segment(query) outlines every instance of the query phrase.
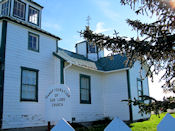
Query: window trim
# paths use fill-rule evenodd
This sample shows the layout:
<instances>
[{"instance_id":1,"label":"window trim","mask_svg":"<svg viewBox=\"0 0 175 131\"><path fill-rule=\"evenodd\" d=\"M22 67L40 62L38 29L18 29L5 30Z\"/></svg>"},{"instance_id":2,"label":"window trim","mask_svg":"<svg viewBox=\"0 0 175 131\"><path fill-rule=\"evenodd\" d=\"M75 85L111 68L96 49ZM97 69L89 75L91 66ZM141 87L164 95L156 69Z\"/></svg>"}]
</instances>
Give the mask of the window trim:
<instances>
[{"instance_id":1,"label":"window trim","mask_svg":"<svg viewBox=\"0 0 175 131\"><path fill-rule=\"evenodd\" d=\"M39 51L40 46L39 42L40 44L40 36L39 35L32 32L28 32L28 50L34 51L39 53L40 49ZM31 33L32 35L37 36L38 40L38 49L36 50L29 47L29 36Z\"/></svg>"},{"instance_id":2,"label":"window trim","mask_svg":"<svg viewBox=\"0 0 175 131\"><path fill-rule=\"evenodd\" d=\"M96 45L95 45L91 43L92 44L88 44L88 53L92 54L97 53L97 49ZM91 48L93 47L94 48L94 52L91 52Z\"/></svg>"},{"instance_id":3,"label":"window trim","mask_svg":"<svg viewBox=\"0 0 175 131\"><path fill-rule=\"evenodd\" d=\"M80 75L79 79L80 77L80 104L91 104L91 77L87 75L81 74ZM89 80L89 101L81 100L81 78L83 77L90 79Z\"/></svg>"},{"instance_id":4,"label":"window trim","mask_svg":"<svg viewBox=\"0 0 175 131\"><path fill-rule=\"evenodd\" d=\"M39 26L40 20L40 10L39 10L34 7L29 5L28 10L28 22L34 25L35 25ZM38 11L38 13L37 24L33 23L29 21L29 9L32 8L37 11Z\"/></svg>"},{"instance_id":5,"label":"window trim","mask_svg":"<svg viewBox=\"0 0 175 131\"><path fill-rule=\"evenodd\" d=\"M25 21L26 17L25 19L26 15L26 3L25 3L20 0L14 0L13 5L13 16L17 18ZM14 5L15 1L17 1L24 4L25 6L24 14L24 18L22 18L14 14L14 10L15 4Z\"/></svg>"},{"instance_id":6,"label":"window trim","mask_svg":"<svg viewBox=\"0 0 175 131\"><path fill-rule=\"evenodd\" d=\"M141 89L142 96L144 95L143 88L143 80L139 78L137 78L137 90L138 99L139 101L139 92L140 90L138 88L139 88L138 85L139 80L141 83ZM141 100L140 101L143 101L143 98L141 96Z\"/></svg>"},{"instance_id":7,"label":"window trim","mask_svg":"<svg viewBox=\"0 0 175 131\"><path fill-rule=\"evenodd\" d=\"M3 16L8 16L10 11L9 12L10 6L10 1L8 0L4 1L1 3L1 10L0 14ZM7 9L7 15L2 15L2 5L6 3L7 1L8 3L8 9L7 7L8 11Z\"/></svg>"},{"instance_id":8,"label":"window trim","mask_svg":"<svg viewBox=\"0 0 175 131\"><path fill-rule=\"evenodd\" d=\"M20 90L20 102L38 102L38 86L39 74L39 70L37 69L30 68L21 66L21 82L20 87L21 85ZM22 98L22 84L23 74L23 70L31 71L36 72L36 92L35 96L36 94L36 99L35 100L33 99L26 99Z\"/></svg>"}]
</instances>

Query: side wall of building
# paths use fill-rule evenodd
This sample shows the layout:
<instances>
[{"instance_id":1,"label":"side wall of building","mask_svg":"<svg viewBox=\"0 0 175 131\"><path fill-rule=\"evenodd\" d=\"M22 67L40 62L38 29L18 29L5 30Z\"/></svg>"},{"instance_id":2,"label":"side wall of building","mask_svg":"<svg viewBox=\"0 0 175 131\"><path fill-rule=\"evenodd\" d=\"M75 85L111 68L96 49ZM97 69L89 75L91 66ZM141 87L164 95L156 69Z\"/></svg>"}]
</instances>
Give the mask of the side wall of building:
<instances>
[{"instance_id":1,"label":"side wall of building","mask_svg":"<svg viewBox=\"0 0 175 131\"><path fill-rule=\"evenodd\" d=\"M95 72L74 66L72 66L66 70L65 77L65 84L69 87L71 91L72 115L75 119L74 123L75 122L82 122L93 121L98 120L104 118L104 102L103 104L104 99L103 92L103 88L102 77L100 73ZM80 74L82 74L90 76L91 82L91 104L80 104Z\"/></svg>"},{"instance_id":2,"label":"side wall of building","mask_svg":"<svg viewBox=\"0 0 175 131\"><path fill-rule=\"evenodd\" d=\"M126 71L118 71L120 72L109 73L105 74L103 79L104 93L104 109L105 117L108 117L113 118L118 117L122 120L128 120L130 119L129 114L129 107L127 103L120 101L123 100L128 99L128 93L127 80Z\"/></svg>"},{"instance_id":3,"label":"side wall of building","mask_svg":"<svg viewBox=\"0 0 175 131\"><path fill-rule=\"evenodd\" d=\"M14 23L8 22L7 29L7 38L6 53L5 70L4 93L3 124L3 128L18 128L22 127L41 126L46 125L47 121L45 119L45 100L46 90L55 83L54 75L55 70L54 66L55 61L52 52L56 50L56 40L50 37L40 33L33 30L28 29ZM38 102L29 102L20 101L21 85L21 66L35 69L39 70L38 87ZM35 33L39 35L39 52L35 52L28 49L28 31Z\"/></svg>"},{"instance_id":4,"label":"side wall of building","mask_svg":"<svg viewBox=\"0 0 175 131\"><path fill-rule=\"evenodd\" d=\"M87 47L85 46L87 46L86 42L81 42L83 43L77 44L76 50L77 52L76 53L80 54L86 57L87 55Z\"/></svg>"},{"instance_id":5,"label":"side wall of building","mask_svg":"<svg viewBox=\"0 0 175 131\"><path fill-rule=\"evenodd\" d=\"M129 70L129 71L130 86L131 96L132 101L134 98L138 99L138 92L137 85L137 81L138 77L140 80L140 66L141 66L139 62L136 62L133 67ZM151 116L149 114L147 115L144 114L143 117L139 112L138 114L139 110L138 106L134 106L132 105L133 118L134 122L136 120L148 118ZM149 91L148 78L145 78L143 81L143 93L144 95L148 95L149 97ZM143 70L142 73L143 78L144 78L146 74L145 70Z\"/></svg>"}]
</instances>

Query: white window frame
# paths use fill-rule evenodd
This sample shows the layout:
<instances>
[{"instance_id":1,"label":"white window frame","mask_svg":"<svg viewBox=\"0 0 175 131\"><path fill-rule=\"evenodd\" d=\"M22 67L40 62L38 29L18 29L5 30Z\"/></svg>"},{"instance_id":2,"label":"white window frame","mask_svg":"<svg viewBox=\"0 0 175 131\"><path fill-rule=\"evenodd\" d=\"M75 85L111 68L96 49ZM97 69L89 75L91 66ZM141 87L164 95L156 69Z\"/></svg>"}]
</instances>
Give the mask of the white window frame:
<instances>
[{"instance_id":1,"label":"white window frame","mask_svg":"<svg viewBox=\"0 0 175 131\"><path fill-rule=\"evenodd\" d=\"M26 4L23 2L19 0L14 0L13 12L13 16L23 20L25 20L26 10ZM21 10L22 4L24 6L23 10ZM15 7L15 3L16 1L16 6L18 7ZM16 13L15 11L16 8ZM19 14L18 15L18 13L19 13Z\"/></svg>"},{"instance_id":2,"label":"white window frame","mask_svg":"<svg viewBox=\"0 0 175 131\"><path fill-rule=\"evenodd\" d=\"M21 67L21 99L19 100L24 101L31 101L38 102L38 74L39 70L34 69L25 67ZM36 77L35 75L36 80L35 78L35 84L31 84L30 82L26 82L26 80L24 80L23 75L24 77L24 72L31 72L35 73ZM23 93L24 88L27 88L24 86L29 86L28 89L30 86L35 88L35 91L33 95L36 97L34 98L25 97L23 94L24 92Z\"/></svg>"},{"instance_id":3,"label":"white window frame","mask_svg":"<svg viewBox=\"0 0 175 131\"><path fill-rule=\"evenodd\" d=\"M91 81L90 76L82 74L80 74L80 103L83 104L91 104ZM83 98L82 94L83 96L82 92L83 90L88 92L88 100L84 100L81 98ZM86 85L82 85L83 83L82 82L82 78L88 79L88 88L86 88Z\"/></svg>"},{"instance_id":4,"label":"white window frame","mask_svg":"<svg viewBox=\"0 0 175 131\"><path fill-rule=\"evenodd\" d=\"M89 44L88 42L88 53L92 53L97 53L96 45L93 44ZM92 50L93 47L94 51L94 52Z\"/></svg>"},{"instance_id":5,"label":"white window frame","mask_svg":"<svg viewBox=\"0 0 175 131\"><path fill-rule=\"evenodd\" d=\"M28 35L28 49L34 51L39 52L39 35L29 32ZM35 42L37 43L32 43L34 42L34 38L35 36L36 40ZM34 48L34 44L36 44L36 48ZM30 41L30 37L33 37L31 40Z\"/></svg>"},{"instance_id":6,"label":"white window frame","mask_svg":"<svg viewBox=\"0 0 175 131\"><path fill-rule=\"evenodd\" d=\"M8 15L9 9L9 0L5 1L3 4L2 2L1 11L1 15L6 16ZM4 7L4 8L3 9L3 7Z\"/></svg>"},{"instance_id":7,"label":"white window frame","mask_svg":"<svg viewBox=\"0 0 175 131\"><path fill-rule=\"evenodd\" d=\"M31 6L29 6L28 13L28 22L33 23L31 24L39 25L39 21L41 21L39 19L40 11L37 9ZM35 15L31 16L30 17L31 13L30 15L30 9L35 12L37 12L37 16L33 16Z\"/></svg>"}]
</instances>

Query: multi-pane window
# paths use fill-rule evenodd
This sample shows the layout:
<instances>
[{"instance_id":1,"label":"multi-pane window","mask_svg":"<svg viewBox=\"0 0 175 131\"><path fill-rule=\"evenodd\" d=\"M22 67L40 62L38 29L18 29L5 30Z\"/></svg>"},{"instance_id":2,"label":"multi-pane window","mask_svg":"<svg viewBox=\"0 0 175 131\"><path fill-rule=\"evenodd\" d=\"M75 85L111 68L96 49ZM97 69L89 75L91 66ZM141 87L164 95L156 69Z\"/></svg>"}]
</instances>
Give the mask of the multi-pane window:
<instances>
[{"instance_id":1,"label":"multi-pane window","mask_svg":"<svg viewBox=\"0 0 175 131\"><path fill-rule=\"evenodd\" d=\"M2 4L1 11L1 15L7 16L8 14L9 2L10 1L6 1L6 2Z\"/></svg>"},{"instance_id":2,"label":"multi-pane window","mask_svg":"<svg viewBox=\"0 0 175 131\"><path fill-rule=\"evenodd\" d=\"M28 44L28 49L31 50L39 52L39 35L31 33L29 33Z\"/></svg>"},{"instance_id":3,"label":"multi-pane window","mask_svg":"<svg viewBox=\"0 0 175 131\"><path fill-rule=\"evenodd\" d=\"M38 93L37 89L38 91L38 70L28 68L22 67L21 70L21 101L36 101L38 100L38 96L37 91Z\"/></svg>"},{"instance_id":4,"label":"multi-pane window","mask_svg":"<svg viewBox=\"0 0 175 131\"><path fill-rule=\"evenodd\" d=\"M81 74L80 77L80 103L87 104L91 104L91 100L90 85L90 76L84 75Z\"/></svg>"},{"instance_id":5,"label":"multi-pane window","mask_svg":"<svg viewBox=\"0 0 175 131\"><path fill-rule=\"evenodd\" d=\"M96 46L92 44L88 44L88 53L96 53Z\"/></svg>"},{"instance_id":6,"label":"multi-pane window","mask_svg":"<svg viewBox=\"0 0 175 131\"><path fill-rule=\"evenodd\" d=\"M33 8L34 7L29 7L29 17L28 21L34 24L38 25L39 23L39 11L38 10Z\"/></svg>"},{"instance_id":7,"label":"multi-pane window","mask_svg":"<svg viewBox=\"0 0 175 131\"><path fill-rule=\"evenodd\" d=\"M141 79L137 79L137 83L138 95L138 100L144 101L143 100L143 98L139 96L143 96L143 84Z\"/></svg>"},{"instance_id":8,"label":"multi-pane window","mask_svg":"<svg viewBox=\"0 0 175 131\"><path fill-rule=\"evenodd\" d=\"M17 0L14 1L14 5L13 14L14 16L24 20L25 18L25 10L26 6L25 3L21 2Z\"/></svg>"}]
</instances>

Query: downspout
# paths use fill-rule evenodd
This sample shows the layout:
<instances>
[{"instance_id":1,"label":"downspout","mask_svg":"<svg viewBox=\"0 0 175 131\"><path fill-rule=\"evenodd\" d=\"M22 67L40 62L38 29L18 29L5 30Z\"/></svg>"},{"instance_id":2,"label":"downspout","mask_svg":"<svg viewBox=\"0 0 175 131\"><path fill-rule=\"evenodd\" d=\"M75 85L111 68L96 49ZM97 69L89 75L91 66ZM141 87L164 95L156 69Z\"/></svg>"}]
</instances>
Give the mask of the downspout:
<instances>
[{"instance_id":1,"label":"downspout","mask_svg":"<svg viewBox=\"0 0 175 131\"><path fill-rule=\"evenodd\" d=\"M69 63L64 69L64 80L66 80L65 78L66 76L66 70L72 66L72 63ZM67 81L65 81L65 82L66 82Z\"/></svg>"}]
</instances>

